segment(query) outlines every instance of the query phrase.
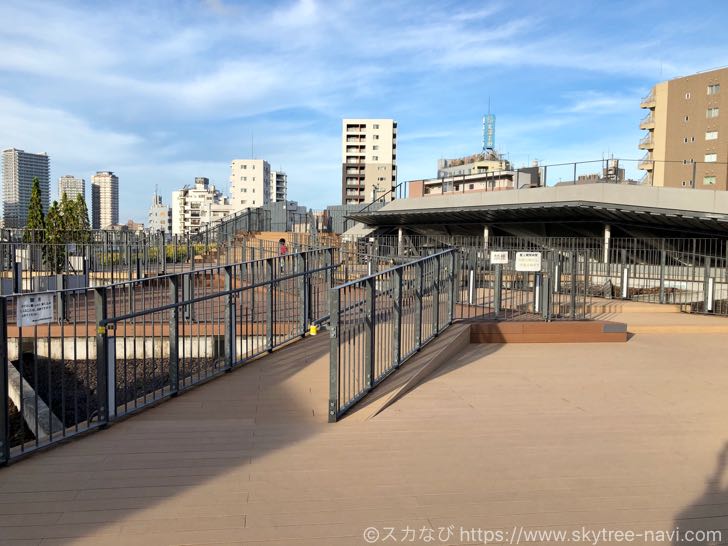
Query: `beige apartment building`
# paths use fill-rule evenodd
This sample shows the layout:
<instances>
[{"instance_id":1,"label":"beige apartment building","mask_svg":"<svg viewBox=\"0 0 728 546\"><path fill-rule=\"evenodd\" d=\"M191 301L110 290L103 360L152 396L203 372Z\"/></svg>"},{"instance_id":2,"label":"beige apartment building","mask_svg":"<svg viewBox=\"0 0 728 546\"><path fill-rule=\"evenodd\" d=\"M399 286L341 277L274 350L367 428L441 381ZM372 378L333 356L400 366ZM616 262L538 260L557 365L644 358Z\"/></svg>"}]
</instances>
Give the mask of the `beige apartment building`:
<instances>
[{"instance_id":1,"label":"beige apartment building","mask_svg":"<svg viewBox=\"0 0 728 546\"><path fill-rule=\"evenodd\" d=\"M388 201L394 199L397 175L396 170L397 138L397 122L392 119L344 119L342 123L342 204L358 204L380 199Z\"/></svg>"},{"instance_id":2,"label":"beige apartment building","mask_svg":"<svg viewBox=\"0 0 728 546\"><path fill-rule=\"evenodd\" d=\"M641 107L649 112L640 122L640 128L648 132L640 141L639 147L646 152L638 167L646 172L645 182L657 186L678 187L719 190L728 190L728 98L728 68L722 68L658 83L641 102Z\"/></svg>"},{"instance_id":3,"label":"beige apartment building","mask_svg":"<svg viewBox=\"0 0 728 546\"><path fill-rule=\"evenodd\" d=\"M231 162L230 189L231 196L230 201L234 211L239 211L249 208L256 208L268 204L271 200L271 170L268 162L261 159L236 159Z\"/></svg>"},{"instance_id":4,"label":"beige apartment building","mask_svg":"<svg viewBox=\"0 0 728 546\"><path fill-rule=\"evenodd\" d=\"M119 223L119 179L112 171L97 171L92 178L91 188L92 192L92 229L109 229Z\"/></svg>"}]
</instances>

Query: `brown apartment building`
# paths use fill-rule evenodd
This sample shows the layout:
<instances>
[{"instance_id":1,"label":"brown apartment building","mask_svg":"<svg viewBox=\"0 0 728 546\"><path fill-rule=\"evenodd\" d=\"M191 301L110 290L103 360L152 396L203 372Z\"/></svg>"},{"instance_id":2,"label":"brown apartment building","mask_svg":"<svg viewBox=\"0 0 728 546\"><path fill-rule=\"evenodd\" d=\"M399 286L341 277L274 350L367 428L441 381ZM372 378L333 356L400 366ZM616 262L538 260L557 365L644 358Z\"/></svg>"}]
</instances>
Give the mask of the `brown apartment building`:
<instances>
[{"instance_id":1,"label":"brown apartment building","mask_svg":"<svg viewBox=\"0 0 728 546\"><path fill-rule=\"evenodd\" d=\"M641 107L649 112L640 122L640 128L648 132L640 141L639 147L647 152L640 162L640 169L646 170L646 181L656 186L679 187L728 191L728 67L695 74L659 83L641 100Z\"/></svg>"}]
</instances>

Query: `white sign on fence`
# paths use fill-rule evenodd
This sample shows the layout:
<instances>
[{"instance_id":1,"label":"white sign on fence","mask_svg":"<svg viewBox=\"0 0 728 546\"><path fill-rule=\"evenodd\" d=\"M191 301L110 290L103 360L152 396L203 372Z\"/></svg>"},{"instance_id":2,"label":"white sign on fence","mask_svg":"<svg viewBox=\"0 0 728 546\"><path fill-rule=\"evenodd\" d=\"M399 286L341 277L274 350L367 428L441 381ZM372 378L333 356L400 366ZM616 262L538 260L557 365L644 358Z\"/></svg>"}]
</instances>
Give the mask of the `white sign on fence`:
<instances>
[{"instance_id":1,"label":"white sign on fence","mask_svg":"<svg viewBox=\"0 0 728 546\"><path fill-rule=\"evenodd\" d=\"M507 264L509 260L508 251L490 251L490 264Z\"/></svg>"},{"instance_id":2,"label":"white sign on fence","mask_svg":"<svg viewBox=\"0 0 728 546\"><path fill-rule=\"evenodd\" d=\"M53 321L53 294L42 294L38 295L17 296L16 319L17 326L22 327L32 326L49 323Z\"/></svg>"},{"instance_id":3,"label":"white sign on fence","mask_svg":"<svg viewBox=\"0 0 728 546\"><path fill-rule=\"evenodd\" d=\"M516 271L525 272L537 272L541 270L542 262L542 254L539 252L517 252L515 264Z\"/></svg>"}]
</instances>

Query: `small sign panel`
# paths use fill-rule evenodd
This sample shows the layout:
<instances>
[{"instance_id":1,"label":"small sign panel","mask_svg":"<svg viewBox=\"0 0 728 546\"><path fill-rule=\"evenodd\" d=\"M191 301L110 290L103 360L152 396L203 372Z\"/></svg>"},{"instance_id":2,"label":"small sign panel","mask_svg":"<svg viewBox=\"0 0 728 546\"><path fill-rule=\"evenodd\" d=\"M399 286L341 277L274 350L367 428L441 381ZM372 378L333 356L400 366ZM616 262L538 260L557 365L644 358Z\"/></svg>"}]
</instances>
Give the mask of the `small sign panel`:
<instances>
[{"instance_id":1,"label":"small sign panel","mask_svg":"<svg viewBox=\"0 0 728 546\"><path fill-rule=\"evenodd\" d=\"M507 264L509 260L508 251L490 251L490 264Z\"/></svg>"},{"instance_id":2,"label":"small sign panel","mask_svg":"<svg viewBox=\"0 0 728 546\"><path fill-rule=\"evenodd\" d=\"M17 296L16 317L16 322L19 327L23 327L47 324L53 321L53 294L41 294L39 295Z\"/></svg>"},{"instance_id":3,"label":"small sign panel","mask_svg":"<svg viewBox=\"0 0 728 546\"><path fill-rule=\"evenodd\" d=\"M517 252L515 264L516 271L525 272L537 272L541 270L542 264L542 256L541 252Z\"/></svg>"}]
</instances>

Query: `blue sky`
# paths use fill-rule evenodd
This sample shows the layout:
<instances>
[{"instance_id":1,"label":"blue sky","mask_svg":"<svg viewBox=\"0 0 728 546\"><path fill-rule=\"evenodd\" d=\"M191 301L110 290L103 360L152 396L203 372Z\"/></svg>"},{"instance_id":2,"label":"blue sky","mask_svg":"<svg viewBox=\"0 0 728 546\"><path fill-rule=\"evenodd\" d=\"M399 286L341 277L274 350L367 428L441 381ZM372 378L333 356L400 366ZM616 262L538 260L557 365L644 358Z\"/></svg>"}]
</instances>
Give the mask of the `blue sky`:
<instances>
[{"instance_id":1,"label":"blue sky","mask_svg":"<svg viewBox=\"0 0 728 546\"><path fill-rule=\"evenodd\" d=\"M254 155L289 173L289 197L317 209L340 201L341 121L343 117L393 117L399 122L398 166L399 181L434 176L437 158L478 152L481 139L481 118L489 102L497 117L496 146L518 166L536 158L547 163L601 158L605 154L639 158L639 99L658 81L728 64L728 2L594 1L478 1L466 2L307 0L264 1L46 2L2 0L0 12L0 146L50 153L54 196L59 175L71 174L89 179L96 170L114 170L120 177L120 220L144 220L156 184L168 203L172 191L205 175L227 193L230 160L249 157L254 136Z\"/></svg>"}]
</instances>

